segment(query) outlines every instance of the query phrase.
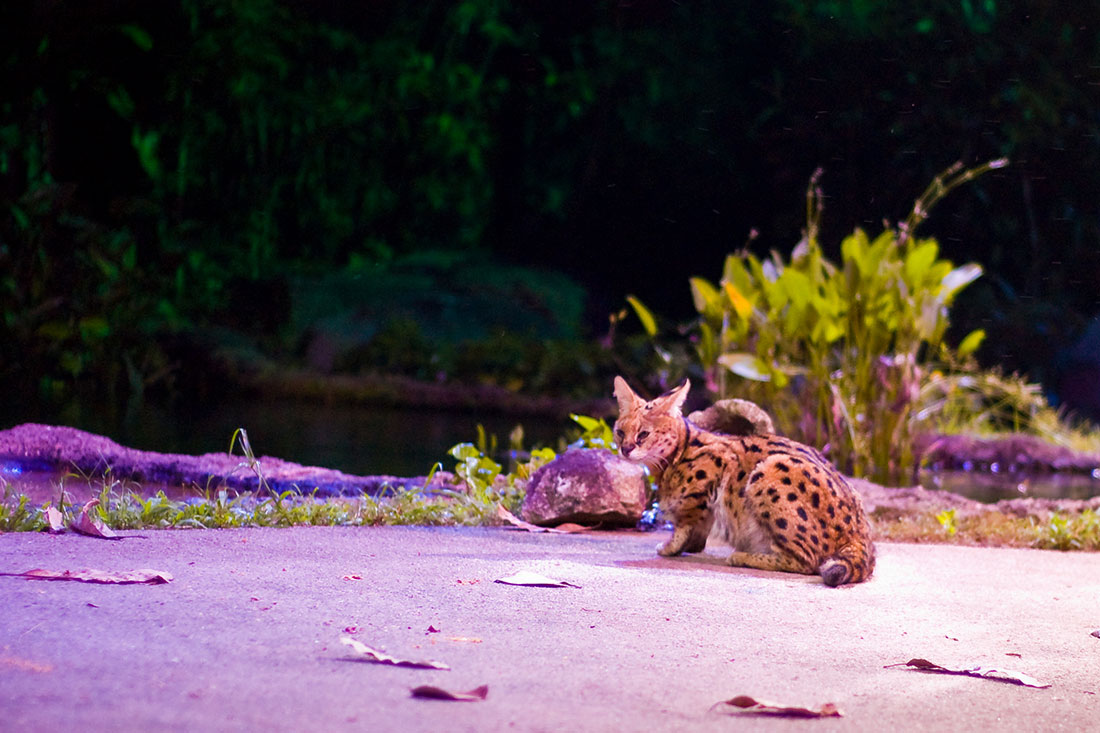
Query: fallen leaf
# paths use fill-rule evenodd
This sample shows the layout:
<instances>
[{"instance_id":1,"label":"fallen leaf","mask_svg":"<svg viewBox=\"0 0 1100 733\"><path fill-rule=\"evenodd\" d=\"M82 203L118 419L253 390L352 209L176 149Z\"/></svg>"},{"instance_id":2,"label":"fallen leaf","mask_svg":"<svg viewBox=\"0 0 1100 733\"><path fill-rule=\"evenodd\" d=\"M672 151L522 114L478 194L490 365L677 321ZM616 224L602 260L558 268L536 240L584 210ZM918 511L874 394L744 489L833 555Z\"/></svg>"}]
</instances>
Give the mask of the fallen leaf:
<instances>
[{"instance_id":1,"label":"fallen leaf","mask_svg":"<svg viewBox=\"0 0 1100 733\"><path fill-rule=\"evenodd\" d=\"M488 691L488 685L482 685L476 688L466 692L452 692L438 687L427 685L414 688L411 692L413 698L431 699L453 701L478 701L486 699Z\"/></svg>"},{"instance_id":2,"label":"fallen leaf","mask_svg":"<svg viewBox=\"0 0 1100 733\"><path fill-rule=\"evenodd\" d=\"M757 700L749 696L742 695L716 704L717 705L726 705L736 709L736 714L749 714L785 717L808 718L842 717L841 713L834 703L825 703L816 709L793 706L788 706L776 703Z\"/></svg>"},{"instance_id":3,"label":"fallen leaf","mask_svg":"<svg viewBox=\"0 0 1100 733\"><path fill-rule=\"evenodd\" d=\"M436 633L440 633L440 630L435 628L433 625L429 625L429 626L425 633L428 634Z\"/></svg>"},{"instance_id":4,"label":"fallen leaf","mask_svg":"<svg viewBox=\"0 0 1100 733\"><path fill-rule=\"evenodd\" d=\"M498 579L493 582L509 585L533 587L551 587L556 588L565 587L580 588L580 586L563 581L554 580L530 571L523 570L505 578Z\"/></svg>"},{"instance_id":5,"label":"fallen leaf","mask_svg":"<svg viewBox=\"0 0 1100 733\"><path fill-rule=\"evenodd\" d=\"M86 503L82 508L79 517L70 522L70 528L79 533L89 536L112 540L123 539L116 534L100 520L93 510L101 503L97 497Z\"/></svg>"},{"instance_id":6,"label":"fallen leaf","mask_svg":"<svg viewBox=\"0 0 1100 733\"><path fill-rule=\"evenodd\" d=\"M0 575L23 577L30 579L55 580L70 580L106 584L157 584L168 583L174 578L167 572L149 569L142 569L119 573L112 573L95 569L67 570L59 571L38 568L21 573L0 573Z\"/></svg>"},{"instance_id":7,"label":"fallen leaf","mask_svg":"<svg viewBox=\"0 0 1100 733\"><path fill-rule=\"evenodd\" d=\"M449 670L449 666L443 663L431 660L419 661L400 659L386 654L349 637L342 637L341 642L353 648L358 655L355 660L401 667L426 669Z\"/></svg>"},{"instance_id":8,"label":"fallen leaf","mask_svg":"<svg viewBox=\"0 0 1100 733\"><path fill-rule=\"evenodd\" d=\"M64 520L61 512L55 506L48 506L44 512L44 517L47 523L48 531L53 534L63 533L65 530Z\"/></svg>"},{"instance_id":9,"label":"fallen leaf","mask_svg":"<svg viewBox=\"0 0 1100 733\"><path fill-rule=\"evenodd\" d=\"M1100 629L1099 629L1092 631L1090 635L1097 638L1100 638Z\"/></svg>"},{"instance_id":10,"label":"fallen leaf","mask_svg":"<svg viewBox=\"0 0 1100 733\"><path fill-rule=\"evenodd\" d=\"M952 674L991 679L1008 682L1041 689L1049 688L1051 684L1045 684L1028 675L1010 670L978 666L967 668L949 668L936 664L925 659L916 658L904 663L899 663L885 666L885 668L908 667L921 671L945 674Z\"/></svg>"},{"instance_id":11,"label":"fallen leaf","mask_svg":"<svg viewBox=\"0 0 1100 733\"><path fill-rule=\"evenodd\" d=\"M498 504L498 516L510 524L518 528L529 532L538 533L576 533L590 530L592 528L572 523L564 523L552 528L540 526L521 520L502 506Z\"/></svg>"}]
</instances>

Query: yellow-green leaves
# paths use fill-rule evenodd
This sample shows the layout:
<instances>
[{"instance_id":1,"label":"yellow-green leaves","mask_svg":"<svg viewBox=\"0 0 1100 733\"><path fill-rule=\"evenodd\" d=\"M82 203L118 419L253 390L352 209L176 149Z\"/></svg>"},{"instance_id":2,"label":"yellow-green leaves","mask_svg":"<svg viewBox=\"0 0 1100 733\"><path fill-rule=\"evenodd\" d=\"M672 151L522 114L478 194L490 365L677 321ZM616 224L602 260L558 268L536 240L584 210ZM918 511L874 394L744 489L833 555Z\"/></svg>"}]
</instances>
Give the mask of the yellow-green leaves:
<instances>
[{"instance_id":1,"label":"yellow-green leaves","mask_svg":"<svg viewBox=\"0 0 1100 733\"><path fill-rule=\"evenodd\" d=\"M733 310L740 319L744 321L748 321L753 311L753 305L741 292L735 285L728 281L724 281L722 284L725 293L731 305Z\"/></svg>"},{"instance_id":2,"label":"yellow-green leaves","mask_svg":"<svg viewBox=\"0 0 1100 733\"><path fill-rule=\"evenodd\" d=\"M941 297L944 303L948 304L953 300L954 296L966 286L982 275L982 267L974 262L952 270L943 277L941 287Z\"/></svg>"},{"instance_id":3,"label":"yellow-green leaves","mask_svg":"<svg viewBox=\"0 0 1100 733\"><path fill-rule=\"evenodd\" d=\"M956 350L957 356L961 358L965 358L973 354L985 339L986 333L983 329L976 329L967 335L960 343Z\"/></svg>"},{"instance_id":4,"label":"yellow-green leaves","mask_svg":"<svg viewBox=\"0 0 1100 733\"><path fill-rule=\"evenodd\" d=\"M633 309L647 335L651 338L655 337L657 333L657 326L655 318L650 310L645 306L634 295L628 295L626 299Z\"/></svg>"}]
</instances>

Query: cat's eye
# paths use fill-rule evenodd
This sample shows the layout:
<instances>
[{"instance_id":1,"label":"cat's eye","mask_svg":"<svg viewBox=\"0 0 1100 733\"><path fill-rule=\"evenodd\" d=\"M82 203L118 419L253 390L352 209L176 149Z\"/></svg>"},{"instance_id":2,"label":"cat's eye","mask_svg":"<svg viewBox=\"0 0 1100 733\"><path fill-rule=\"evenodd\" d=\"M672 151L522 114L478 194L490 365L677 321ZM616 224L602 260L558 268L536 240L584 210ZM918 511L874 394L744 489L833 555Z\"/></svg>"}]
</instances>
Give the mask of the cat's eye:
<instances>
[{"instance_id":1,"label":"cat's eye","mask_svg":"<svg viewBox=\"0 0 1100 733\"><path fill-rule=\"evenodd\" d=\"M637 441L644 441L649 435L649 431L643 431L638 432L637 436Z\"/></svg>"},{"instance_id":2,"label":"cat's eye","mask_svg":"<svg viewBox=\"0 0 1100 733\"><path fill-rule=\"evenodd\" d=\"M622 429L619 429L615 430L615 435L617 439L622 440L624 436L624 433Z\"/></svg>"}]
</instances>

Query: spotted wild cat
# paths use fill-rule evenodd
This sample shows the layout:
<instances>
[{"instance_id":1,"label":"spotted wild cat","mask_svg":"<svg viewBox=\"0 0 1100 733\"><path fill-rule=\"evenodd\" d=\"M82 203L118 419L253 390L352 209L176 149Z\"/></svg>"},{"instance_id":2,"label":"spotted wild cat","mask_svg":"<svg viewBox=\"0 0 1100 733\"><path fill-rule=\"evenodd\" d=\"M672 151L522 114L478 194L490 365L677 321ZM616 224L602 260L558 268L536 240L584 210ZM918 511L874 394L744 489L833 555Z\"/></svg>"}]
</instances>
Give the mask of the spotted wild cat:
<instances>
[{"instance_id":1,"label":"spotted wild cat","mask_svg":"<svg viewBox=\"0 0 1100 733\"><path fill-rule=\"evenodd\" d=\"M655 477L660 507L673 522L673 536L657 550L664 557L703 550L712 529L735 549L727 561L734 566L820 575L827 586L865 581L871 576L875 561L874 548L861 500L837 470L815 449L777 435L726 435L705 431L682 416L681 408L690 388L689 382L649 402L638 396L621 377L616 377L614 391L620 410L614 433L624 458L646 465Z\"/></svg>"}]
</instances>

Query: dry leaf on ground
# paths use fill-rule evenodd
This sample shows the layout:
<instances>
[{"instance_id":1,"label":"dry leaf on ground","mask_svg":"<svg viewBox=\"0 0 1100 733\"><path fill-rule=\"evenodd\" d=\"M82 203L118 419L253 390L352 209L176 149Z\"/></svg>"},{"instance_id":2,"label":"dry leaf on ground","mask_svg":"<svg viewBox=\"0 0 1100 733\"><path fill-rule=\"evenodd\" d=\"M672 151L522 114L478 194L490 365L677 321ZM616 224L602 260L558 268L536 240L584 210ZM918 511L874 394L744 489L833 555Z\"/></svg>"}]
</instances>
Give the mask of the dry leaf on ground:
<instances>
[{"instance_id":1,"label":"dry leaf on ground","mask_svg":"<svg viewBox=\"0 0 1100 733\"><path fill-rule=\"evenodd\" d=\"M428 685L424 685L412 689L411 693L413 697L425 699L431 699L453 701L478 701L486 699L488 691L488 685L483 685L466 692L453 692L437 687Z\"/></svg>"},{"instance_id":2,"label":"dry leaf on ground","mask_svg":"<svg viewBox=\"0 0 1100 733\"><path fill-rule=\"evenodd\" d=\"M44 511L44 517L47 523L48 531L53 534L61 533L65 531L65 526L63 517L61 512L55 506L49 506Z\"/></svg>"},{"instance_id":3,"label":"dry leaf on ground","mask_svg":"<svg viewBox=\"0 0 1100 733\"><path fill-rule=\"evenodd\" d=\"M916 670L936 673L961 675L1003 681L1041 689L1049 688L1051 684L1045 684L1028 675L1010 670L978 666L966 668L948 668L920 658L915 658L903 663L899 663L885 666L885 668L908 667Z\"/></svg>"},{"instance_id":4,"label":"dry leaf on ground","mask_svg":"<svg viewBox=\"0 0 1100 733\"><path fill-rule=\"evenodd\" d=\"M174 577L167 572L150 569L144 569L115 573L93 569L69 570L58 571L38 568L21 573L0 573L4 575L46 580L69 580L105 584L161 584L170 582Z\"/></svg>"},{"instance_id":5,"label":"dry leaf on ground","mask_svg":"<svg viewBox=\"0 0 1100 733\"><path fill-rule=\"evenodd\" d=\"M834 703L825 703L816 709L793 706L788 706L772 702L760 701L746 695L742 695L717 703L716 706L724 705L736 709L731 713L740 714L751 714L784 717L809 718L842 717L841 713Z\"/></svg>"},{"instance_id":6,"label":"dry leaf on ground","mask_svg":"<svg viewBox=\"0 0 1100 733\"><path fill-rule=\"evenodd\" d=\"M113 540L123 539L105 525L94 512L94 508L100 504L99 498L95 498L86 503L82 508L79 517L70 522L70 528L79 533L90 536Z\"/></svg>"},{"instance_id":7,"label":"dry leaf on ground","mask_svg":"<svg viewBox=\"0 0 1100 733\"><path fill-rule=\"evenodd\" d=\"M512 525L520 529L535 533L576 533L590 530L592 528L572 523L564 523L552 528L540 526L521 520L502 506L498 505L498 517Z\"/></svg>"},{"instance_id":8,"label":"dry leaf on ground","mask_svg":"<svg viewBox=\"0 0 1100 733\"><path fill-rule=\"evenodd\" d=\"M449 666L441 662L429 660L420 661L400 659L386 654L349 637L341 637L341 642L352 647L357 654L356 661L363 661L400 667L443 670L450 670Z\"/></svg>"},{"instance_id":9,"label":"dry leaf on ground","mask_svg":"<svg viewBox=\"0 0 1100 733\"><path fill-rule=\"evenodd\" d=\"M563 587L580 588L580 586L564 581L560 581L552 579L530 571L523 570L504 578L497 579L493 582L509 585L533 587L546 587L559 588Z\"/></svg>"}]
</instances>

